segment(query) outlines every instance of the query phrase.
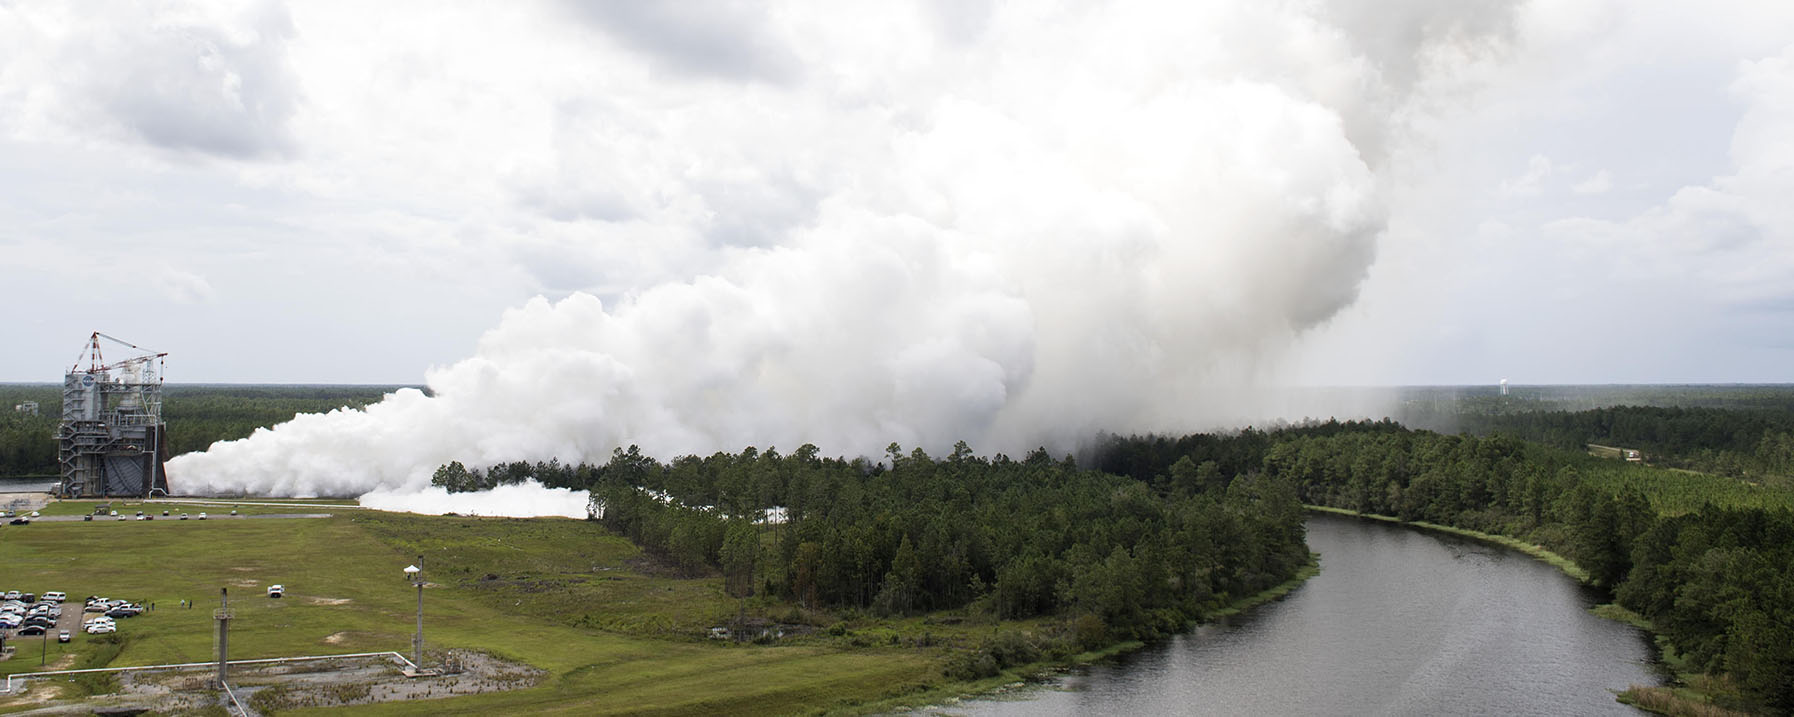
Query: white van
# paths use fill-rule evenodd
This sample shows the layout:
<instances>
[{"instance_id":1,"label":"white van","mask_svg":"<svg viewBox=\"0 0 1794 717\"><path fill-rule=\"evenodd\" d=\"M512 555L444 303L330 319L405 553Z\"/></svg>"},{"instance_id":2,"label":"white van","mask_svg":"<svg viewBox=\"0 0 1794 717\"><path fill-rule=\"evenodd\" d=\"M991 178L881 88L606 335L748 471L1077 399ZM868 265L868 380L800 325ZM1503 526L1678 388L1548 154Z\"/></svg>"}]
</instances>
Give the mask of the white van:
<instances>
[{"instance_id":1,"label":"white van","mask_svg":"<svg viewBox=\"0 0 1794 717\"><path fill-rule=\"evenodd\" d=\"M45 593L41 596L41 600L47 602L61 603L65 601L67 597L65 593L60 591L51 591Z\"/></svg>"}]
</instances>

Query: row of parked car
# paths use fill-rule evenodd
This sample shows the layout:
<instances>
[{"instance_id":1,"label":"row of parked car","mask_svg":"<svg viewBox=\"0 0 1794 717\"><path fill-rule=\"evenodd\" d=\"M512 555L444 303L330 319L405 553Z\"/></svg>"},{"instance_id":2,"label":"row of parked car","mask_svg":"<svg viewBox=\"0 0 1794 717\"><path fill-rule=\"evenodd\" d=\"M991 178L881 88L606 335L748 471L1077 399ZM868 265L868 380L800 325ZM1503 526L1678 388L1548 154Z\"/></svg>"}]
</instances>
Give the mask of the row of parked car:
<instances>
[{"instance_id":1,"label":"row of parked car","mask_svg":"<svg viewBox=\"0 0 1794 717\"><path fill-rule=\"evenodd\" d=\"M92 521L96 516L103 517L111 517L116 520L121 521L133 518L111 510L108 515L97 510L93 515L83 515L83 521ZM154 520L155 516L151 514L146 515L142 510L135 513L134 519L139 521ZM178 520L187 520L191 518L187 513L183 512L178 515ZM209 515L205 512L200 512L197 517L198 520L206 520ZM163 517L170 517L170 511L165 510L161 512ZM232 515L237 514L234 509Z\"/></svg>"},{"instance_id":2,"label":"row of parked car","mask_svg":"<svg viewBox=\"0 0 1794 717\"><path fill-rule=\"evenodd\" d=\"M54 629L62 614L61 603L67 598L64 593L57 591L46 592L42 596L16 591L9 591L0 596L0 630L13 630L16 636L34 636L43 635ZM59 631L58 640L66 643L69 639L68 631Z\"/></svg>"},{"instance_id":3,"label":"row of parked car","mask_svg":"<svg viewBox=\"0 0 1794 717\"><path fill-rule=\"evenodd\" d=\"M0 519L6 519L5 522L12 525L28 525L33 518L39 517L39 511L33 511L25 516L18 515L17 511L9 511L5 512L0 512Z\"/></svg>"},{"instance_id":4,"label":"row of parked car","mask_svg":"<svg viewBox=\"0 0 1794 717\"><path fill-rule=\"evenodd\" d=\"M45 592L41 597L33 594L11 591L0 595L0 630L13 630L15 636L24 637L44 635L54 630L60 642L69 642L71 637L69 630L57 630L56 626L63 613L63 603L67 598L65 593L58 591ZM117 631L116 620L137 616L145 612L141 605L126 600L110 599L99 596L89 596L85 602L83 613L99 613L83 621L83 630L90 634L103 634Z\"/></svg>"}]
</instances>

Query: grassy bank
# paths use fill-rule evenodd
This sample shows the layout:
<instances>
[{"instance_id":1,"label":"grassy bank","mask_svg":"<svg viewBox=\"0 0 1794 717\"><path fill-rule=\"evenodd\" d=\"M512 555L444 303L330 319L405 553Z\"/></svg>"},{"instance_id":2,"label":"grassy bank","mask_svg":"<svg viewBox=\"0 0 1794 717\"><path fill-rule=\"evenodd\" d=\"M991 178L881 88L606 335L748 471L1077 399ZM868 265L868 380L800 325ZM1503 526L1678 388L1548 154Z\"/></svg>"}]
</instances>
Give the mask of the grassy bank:
<instances>
[{"instance_id":1,"label":"grassy bank","mask_svg":"<svg viewBox=\"0 0 1794 717\"><path fill-rule=\"evenodd\" d=\"M762 598L731 599L717 576L682 576L593 522L563 519L504 519L341 511L329 519L43 522L0 530L0 563L7 566L3 588L125 598L157 606L143 616L120 621L120 633L107 639L80 634L69 644L48 643L48 663L69 666L129 666L201 661L213 657L212 608L227 587L233 611L231 657L238 659L409 649L416 595L400 571L423 555L425 571L425 638L430 647L474 649L543 669L548 677L529 689L445 699L336 708L331 714L784 714L814 712L863 713L931 703L1004 687L1051 670L1108 657L1141 646L1136 641L1014 667L992 678L958 682L942 675L949 658L1009 632L1043 644L1067 634L1064 620L996 621L977 609L882 620L860 613L810 610ZM792 626L787 638L765 645L708 640L703 635L743 614ZM1313 565L1285 585L1239 601L1223 615L1282 596L1316 571ZM0 675L40 669L24 648L17 658L0 662ZM52 503L52 514L91 512L92 502ZM67 695L105 691L107 682L65 685ZM0 714L28 708L17 698L0 699ZM278 582L287 588L285 599L266 598L265 587Z\"/></svg>"},{"instance_id":2,"label":"grassy bank","mask_svg":"<svg viewBox=\"0 0 1794 717\"><path fill-rule=\"evenodd\" d=\"M906 695L855 706L851 709L837 711L842 714L874 714L908 710L930 706L950 705L963 700L991 696L1023 687L1077 667L1115 658L1145 647L1147 643L1136 641L1123 641L1057 659L1033 662L1006 670L995 676L981 680L949 682ZM1240 614L1255 607L1283 598L1320 572L1319 553L1311 553L1309 562L1287 581L1250 596L1235 601L1204 616L1202 622L1209 622Z\"/></svg>"},{"instance_id":3,"label":"grassy bank","mask_svg":"<svg viewBox=\"0 0 1794 717\"><path fill-rule=\"evenodd\" d=\"M531 689L444 700L348 708L349 713L387 714L467 713L609 714L655 712L666 714L785 714L831 704L875 700L940 682L936 649L853 645L843 640L819 640L767 647L715 643L698 635L736 610L716 579L655 577L639 568L640 551L587 522L559 519L509 520L358 513L325 520L77 522L8 527L0 535L0 564L6 564L7 589L62 590L73 596L97 594L157 604L153 612L120 622L117 644L80 634L68 645L49 643L49 660L86 664L116 649L107 667L206 660L213 654L211 611L223 586L233 597L232 657L239 659L408 648L416 597L400 571L421 553L426 558L425 635L430 646L477 649L542 668L550 677ZM39 670L21 654L0 664L0 674ZM270 600L262 592L272 582L287 586L286 599ZM18 701L0 699L0 713L24 708ZM586 619L599 614L611 617L608 627ZM198 602L197 609L180 609L183 598Z\"/></svg>"},{"instance_id":4,"label":"grassy bank","mask_svg":"<svg viewBox=\"0 0 1794 717\"><path fill-rule=\"evenodd\" d=\"M1422 521L1404 521L1396 517L1364 513L1347 509L1316 505L1306 505L1308 510L1335 514L1411 526L1427 530L1463 536L1517 550L1549 564L1581 583L1588 584L1590 580L1588 573L1569 559L1540 545L1508 536L1489 533Z\"/></svg>"}]
</instances>

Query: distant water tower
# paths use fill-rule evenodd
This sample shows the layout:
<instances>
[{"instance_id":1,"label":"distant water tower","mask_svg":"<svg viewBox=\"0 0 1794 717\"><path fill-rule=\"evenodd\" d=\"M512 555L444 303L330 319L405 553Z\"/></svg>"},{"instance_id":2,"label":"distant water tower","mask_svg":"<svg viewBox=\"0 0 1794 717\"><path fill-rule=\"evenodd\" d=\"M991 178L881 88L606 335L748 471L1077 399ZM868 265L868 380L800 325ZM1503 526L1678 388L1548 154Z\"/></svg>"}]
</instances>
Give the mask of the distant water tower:
<instances>
[{"instance_id":1,"label":"distant water tower","mask_svg":"<svg viewBox=\"0 0 1794 717\"><path fill-rule=\"evenodd\" d=\"M1507 396L1509 392L1508 385L1508 379L1504 378L1499 380L1500 395Z\"/></svg>"}]
</instances>

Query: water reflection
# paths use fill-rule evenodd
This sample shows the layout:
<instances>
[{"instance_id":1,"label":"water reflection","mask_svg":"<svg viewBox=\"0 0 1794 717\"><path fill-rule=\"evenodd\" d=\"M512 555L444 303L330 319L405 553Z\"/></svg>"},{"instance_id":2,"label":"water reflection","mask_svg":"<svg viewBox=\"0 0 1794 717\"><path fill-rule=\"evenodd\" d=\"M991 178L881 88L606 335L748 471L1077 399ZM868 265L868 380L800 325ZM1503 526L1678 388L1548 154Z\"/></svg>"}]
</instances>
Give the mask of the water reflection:
<instances>
[{"instance_id":1,"label":"water reflection","mask_svg":"<svg viewBox=\"0 0 1794 717\"><path fill-rule=\"evenodd\" d=\"M1597 596L1552 568L1520 553L1456 537L1330 515L1313 515L1308 524L1309 545L1322 555L1323 572L1282 601L1066 677L1054 685L1006 699L984 699L925 711L930 714L1001 715L1516 715L1643 714L1614 701L1613 693L1633 683L1660 684L1645 635L1634 628L1589 614Z\"/></svg>"}]
</instances>

